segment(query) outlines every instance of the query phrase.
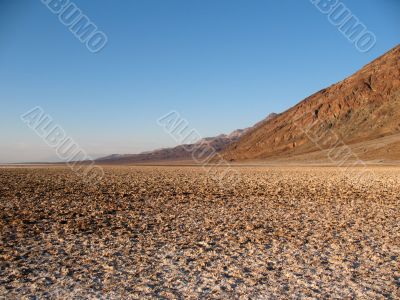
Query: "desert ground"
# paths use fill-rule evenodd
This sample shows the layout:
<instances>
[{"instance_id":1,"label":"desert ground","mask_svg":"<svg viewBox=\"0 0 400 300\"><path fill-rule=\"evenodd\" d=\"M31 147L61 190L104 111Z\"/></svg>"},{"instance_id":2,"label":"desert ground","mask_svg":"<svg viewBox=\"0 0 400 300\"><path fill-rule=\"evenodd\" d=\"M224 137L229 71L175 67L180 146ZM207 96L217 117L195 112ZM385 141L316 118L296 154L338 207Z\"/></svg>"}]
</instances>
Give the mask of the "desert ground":
<instances>
[{"instance_id":1,"label":"desert ground","mask_svg":"<svg viewBox=\"0 0 400 300\"><path fill-rule=\"evenodd\" d=\"M238 167L239 180L217 175L225 172L222 168L210 175L202 167L154 167L113 167L107 166L103 180L97 183L87 183L68 168L60 167L0 168L0 299L281 299L400 299L400 167L371 167L367 176L358 168L316 167Z\"/></svg>"}]
</instances>

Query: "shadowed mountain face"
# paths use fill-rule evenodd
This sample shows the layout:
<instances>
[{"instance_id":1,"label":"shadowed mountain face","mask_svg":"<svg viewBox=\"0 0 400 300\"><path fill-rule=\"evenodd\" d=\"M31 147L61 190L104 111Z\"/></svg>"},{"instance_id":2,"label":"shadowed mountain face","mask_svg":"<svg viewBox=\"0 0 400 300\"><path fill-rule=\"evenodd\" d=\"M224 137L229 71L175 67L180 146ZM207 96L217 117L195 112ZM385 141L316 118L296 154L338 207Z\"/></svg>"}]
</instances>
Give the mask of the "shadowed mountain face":
<instances>
[{"instance_id":1,"label":"shadowed mountain face","mask_svg":"<svg viewBox=\"0 0 400 300\"><path fill-rule=\"evenodd\" d=\"M289 157L335 147L338 143L353 144L358 144L393 135L400 133L400 46L397 46L386 54L375 60L350 77L312 95L290 109L254 127L241 137L239 141L226 148L221 154L226 159L231 161L238 160L265 159ZM400 152L396 153L391 152L391 156L400 159ZM383 155L391 149L383 149L378 155ZM393 149L399 149L396 141L392 141L395 146ZM371 154L370 159L380 159Z\"/></svg>"}]
</instances>

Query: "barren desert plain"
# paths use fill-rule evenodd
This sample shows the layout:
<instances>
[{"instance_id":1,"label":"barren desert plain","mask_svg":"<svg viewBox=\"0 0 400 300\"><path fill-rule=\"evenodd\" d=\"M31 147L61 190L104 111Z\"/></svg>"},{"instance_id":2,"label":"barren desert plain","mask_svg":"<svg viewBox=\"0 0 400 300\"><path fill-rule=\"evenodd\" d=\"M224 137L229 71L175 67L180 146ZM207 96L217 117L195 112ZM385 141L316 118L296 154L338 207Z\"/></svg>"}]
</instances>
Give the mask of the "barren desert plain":
<instances>
[{"instance_id":1,"label":"barren desert plain","mask_svg":"<svg viewBox=\"0 0 400 300\"><path fill-rule=\"evenodd\" d=\"M0 168L0 294L2 299L297 299L400 299L400 167L371 167L372 173L367 176L356 176L360 170L328 167L239 167L240 180L234 184L219 182L200 167L152 167L105 167L105 177L98 184L86 184L67 167Z\"/></svg>"}]
</instances>

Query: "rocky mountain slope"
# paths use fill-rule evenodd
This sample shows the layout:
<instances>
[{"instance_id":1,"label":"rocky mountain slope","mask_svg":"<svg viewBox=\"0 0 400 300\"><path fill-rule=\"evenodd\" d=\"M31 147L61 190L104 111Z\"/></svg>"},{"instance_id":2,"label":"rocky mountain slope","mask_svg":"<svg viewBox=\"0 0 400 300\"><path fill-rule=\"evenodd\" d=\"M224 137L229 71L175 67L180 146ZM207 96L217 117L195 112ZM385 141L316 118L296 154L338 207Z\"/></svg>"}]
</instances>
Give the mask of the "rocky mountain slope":
<instances>
[{"instance_id":1,"label":"rocky mountain slope","mask_svg":"<svg viewBox=\"0 0 400 300\"><path fill-rule=\"evenodd\" d=\"M231 161L273 159L295 156L331 148L344 144L352 145L371 141L400 133L400 45L393 49L364 67L353 75L342 81L318 92L305 99L295 106L284 112L254 127L242 136L240 140L224 149L221 154L224 158ZM396 145L391 149L383 149L369 153L367 146L365 156L371 159L382 157L389 152L391 157L400 159L400 152L393 153L399 149L397 142L391 139L391 145Z\"/></svg>"}]
</instances>

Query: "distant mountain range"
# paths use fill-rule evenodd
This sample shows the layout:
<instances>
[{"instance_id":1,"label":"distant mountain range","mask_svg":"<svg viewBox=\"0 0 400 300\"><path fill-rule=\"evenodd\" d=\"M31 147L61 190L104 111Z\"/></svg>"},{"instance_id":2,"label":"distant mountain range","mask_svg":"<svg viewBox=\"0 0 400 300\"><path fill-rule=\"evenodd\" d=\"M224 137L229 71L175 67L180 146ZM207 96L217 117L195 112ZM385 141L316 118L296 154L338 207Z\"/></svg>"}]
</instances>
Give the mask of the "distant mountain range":
<instances>
[{"instance_id":1,"label":"distant mountain range","mask_svg":"<svg viewBox=\"0 0 400 300\"><path fill-rule=\"evenodd\" d=\"M291 159L306 161L311 159L322 160L326 157L328 149L348 146L360 159L377 160L400 160L400 45L391 50L346 79L314 94L303 100L295 106L280 114L271 114L260 122L249 128L236 130L230 134L206 138L194 144L156 150L144 153L121 155L115 154L96 160L100 163L114 163L118 164L190 161L193 147L204 147L204 155L210 154L209 150L214 149L225 159L229 161L257 161Z\"/></svg>"},{"instance_id":2,"label":"distant mountain range","mask_svg":"<svg viewBox=\"0 0 400 300\"><path fill-rule=\"evenodd\" d=\"M127 154L123 155L115 154L102 158L98 159L97 162L104 163L139 163L154 162L177 161L186 161L191 160L194 147L198 147L198 152L203 154L203 156L211 154L213 148L217 153L223 150L230 144L239 140L239 138L249 129L239 129L227 135L225 134L218 135L217 137L208 137L201 140L194 144L181 145L171 148L165 148L137 154Z\"/></svg>"},{"instance_id":3,"label":"distant mountain range","mask_svg":"<svg viewBox=\"0 0 400 300\"><path fill-rule=\"evenodd\" d=\"M152 151L145 152L137 154L112 154L112 155L97 159L96 161L100 163L114 163L119 164L142 163L165 162L172 161L176 162L178 161L187 162L192 160L192 154L196 147L196 153L201 153L198 159L209 156L214 151L217 153L222 151L231 144L236 142L247 132L253 128L238 129L228 134L222 134L215 137L210 137L204 138L193 144L181 145L175 147L159 149ZM277 115L272 113L263 120L254 126L258 126L263 123L276 116Z\"/></svg>"}]
</instances>

